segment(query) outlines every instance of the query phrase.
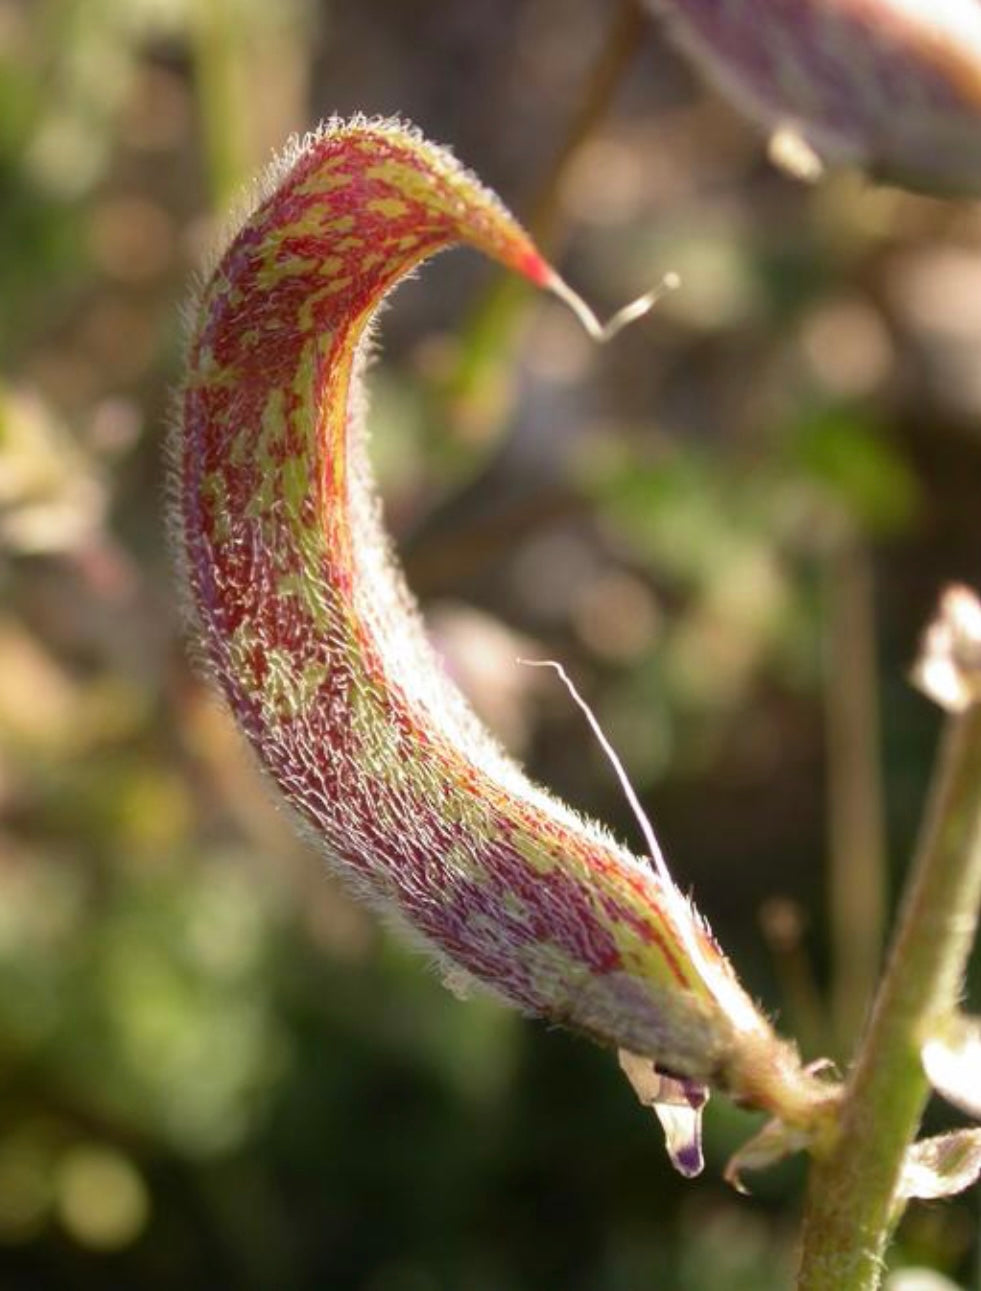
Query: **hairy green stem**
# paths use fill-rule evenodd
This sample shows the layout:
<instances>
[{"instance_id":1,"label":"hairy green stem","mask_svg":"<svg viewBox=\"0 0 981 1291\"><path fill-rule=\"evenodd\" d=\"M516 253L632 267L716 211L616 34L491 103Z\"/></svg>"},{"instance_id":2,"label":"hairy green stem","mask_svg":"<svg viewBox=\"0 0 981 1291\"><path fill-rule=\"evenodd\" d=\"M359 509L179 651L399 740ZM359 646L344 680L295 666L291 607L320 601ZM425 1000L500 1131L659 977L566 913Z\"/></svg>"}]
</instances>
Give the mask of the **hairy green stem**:
<instances>
[{"instance_id":1,"label":"hairy green stem","mask_svg":"<svg viewBox=\"0 0 981 1291\"><path fill-rule=\"evenodd\" d=\"M981 906L981 705L975 704L951 722L945 734L920 843L886 973L848 1085L835 1142L813 1167L805 1216L798 1291L873 1291L880 1283L885 1248L895 1220L895 1200L904 1156L918 1128L929 1091L918 1051L929 1024L956 1009Z\"/></svg>"}]
</instances>

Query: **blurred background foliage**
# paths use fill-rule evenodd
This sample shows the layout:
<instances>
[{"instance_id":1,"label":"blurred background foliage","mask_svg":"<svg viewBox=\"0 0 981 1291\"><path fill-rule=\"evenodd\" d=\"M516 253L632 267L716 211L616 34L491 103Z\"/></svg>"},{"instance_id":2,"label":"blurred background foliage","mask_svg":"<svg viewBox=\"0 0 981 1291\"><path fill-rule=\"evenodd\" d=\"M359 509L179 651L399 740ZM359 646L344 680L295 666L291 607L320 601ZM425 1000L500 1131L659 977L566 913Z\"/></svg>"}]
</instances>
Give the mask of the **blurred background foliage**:
<instances>
[{"instance_id":1,"label":"blurred background foliage","mask_svg":"<svg viewBox=\"0 0 981 1291\"><path fill-rule=\"evenodd\" d=\"M676 269L684 286L606 352L592 349L570 317L462 253L442 258L397 298L371 375L375 453L393 529L445 660L487 721L542 780L631 839L636 834L609 770L555 679L515 666L517 654L550 654L571 666L648 803L681 884L691 886L750 986L811 1056L846 1055L878 967L882 930L915 836L938 722L904 680L920 628L944 579L977 580L981 533L981 218L975 205L926 200L840 173L810 189L772 169L760 138L696 80L653 24L606 0L279 0L0 0L0 1286L6 1291L118 1287L392 1291L766 1291L789 1286L801 1169L791 1163L737 1199L718 1176L753 1120L721 1104L709 1110L707 1176L688 1185L670 1175L654 1123L634 1101L611 1056L477 999L459 1003L426 966L354 907L284 820L226 720L188 664L169 564L162 445L181 362L180 302L234 194L290 133L334 112L402 113L447 143L539 230L568 277L603 312ZM977 1238L976 1198L910 1213L893 1258L969 1280Z\"/></svg>"}]
</instances>

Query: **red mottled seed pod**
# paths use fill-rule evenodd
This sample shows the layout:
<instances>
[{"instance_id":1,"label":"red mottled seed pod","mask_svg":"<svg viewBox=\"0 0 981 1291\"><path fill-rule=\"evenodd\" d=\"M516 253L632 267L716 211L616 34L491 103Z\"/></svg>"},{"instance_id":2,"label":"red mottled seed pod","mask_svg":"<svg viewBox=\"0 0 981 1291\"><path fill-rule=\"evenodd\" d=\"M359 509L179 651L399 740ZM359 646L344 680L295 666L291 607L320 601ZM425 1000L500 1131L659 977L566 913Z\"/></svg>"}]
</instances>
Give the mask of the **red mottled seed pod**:
<instances>
[{"instance_id":1,"label":"red mottled seed pod","mask_svg":"<svg viewBox=\"0 0 981 1291\"><path fill-rule=\"evenodd\" d=\"M570 294L502 205L449 157L401 125L360 120L331 124L293 146L223 253L193 306L186 381L173 448L179 555L203 654L239 726L304 826L360 894L411 931L428 949L524 1010L564 1023L642 1058L681 1082L665 1081L662 1101L700 1107L699 1085L714 1085L801 1126L827 1098L751 1002L700 917L663 870L626 852L607 833L530 783L495 744L439 669L390 552L364 452L362 374L366 332L384 295L423 259L457 242L470 245L568 299ZM683 1144L674 1152L680 1167L695 1172L694 1147Z\"/></svg>"}]
</instances>

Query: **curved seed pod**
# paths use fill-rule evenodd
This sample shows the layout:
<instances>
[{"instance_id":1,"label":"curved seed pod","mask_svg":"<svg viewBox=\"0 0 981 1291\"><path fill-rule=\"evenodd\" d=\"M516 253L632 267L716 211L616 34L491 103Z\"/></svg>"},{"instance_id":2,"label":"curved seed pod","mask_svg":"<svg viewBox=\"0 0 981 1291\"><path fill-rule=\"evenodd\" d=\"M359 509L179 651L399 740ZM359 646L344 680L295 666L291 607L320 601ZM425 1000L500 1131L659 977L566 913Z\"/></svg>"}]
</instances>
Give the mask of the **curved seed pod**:
<instances>
[{"instance_id":1,"label":"curved seed pod","mask_svg":"<svg viewBox=\"0 0 981 1291\"><path fill-rule=\"evenodd\" d=\"M742 0L646 0L649 8L664 19L681 44L739 106L774 130L794 129L821 158L867 165L874 173L915 188L958 193L981 191L981 6L974 0Z\"/></svg>"},{"instance_id":2,"label":"curved seed pod","mask_svg":"<svg viewBox=\"0 0 981 1291\"><path fill-rule=\"evenodd\" d=\"M447 155L398 123L330 123L293 146L222 256L193 308L186 383L174 451L180 557L203 653L242 731L306 828L359 893L410 930L448 966L472 975L511 1003L641 1056L682 1081L713 1085L799 1124L810 1124L829 1100L750 1002L702 921L663 869L630 855L603 831L539 789L499 750L440 671L389 550L364 454L362 376L366 333L384 295L422 259L462 241L569 300L571 294L499 202Z\"/></svg>"}]
</instances>

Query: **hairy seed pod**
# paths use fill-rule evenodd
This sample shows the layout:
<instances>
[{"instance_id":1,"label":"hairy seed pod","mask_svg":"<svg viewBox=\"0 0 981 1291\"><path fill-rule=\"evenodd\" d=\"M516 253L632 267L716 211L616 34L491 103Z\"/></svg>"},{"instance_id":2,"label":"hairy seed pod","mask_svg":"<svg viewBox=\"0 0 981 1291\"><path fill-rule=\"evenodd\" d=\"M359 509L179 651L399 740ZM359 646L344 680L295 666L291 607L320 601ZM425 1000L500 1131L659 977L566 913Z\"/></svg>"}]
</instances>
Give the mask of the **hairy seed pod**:
<instances>
[{"instance_id":1,"label":"hairy seed pod","mask_svg":"<svg viewBox=\"0 0 981 1291\"><path fill-rule=\"evenodd\" d=\"M173 450L179 554L203 654L240 728L302 823L360 895L405 927L449 968L464 971L513 1004L640 1056L682 1082L697 1102L696 1085L715 1085L796 1125L809 1124L828 1087L817 1087L751 1002L699 916L661 868L629 854L604 831L530 783L494 743L441 672L390 552L365 456L362 382L366 334L387 291L424 259L454 243L466 243L569 300L570 293L501 204L451 158L402 125L358 120L331 123L293 145L228 245L193 305L187 374Z\"/></svg>"},{"instance_id":2,"label":"hairy seed pod","mask_svg":"<svg viewBox=\"0 0 981 1291\"><path fill-rule=\"evenodd\" d=\"M912 187L940 192L973 193L981 192L981 4L976 0L645 0L649 8L664 19L678 42L735 102L775 131L793 131L822 158L832 162L853 162L867 167L877 176Z\"/></svg>"}]
</instances>

